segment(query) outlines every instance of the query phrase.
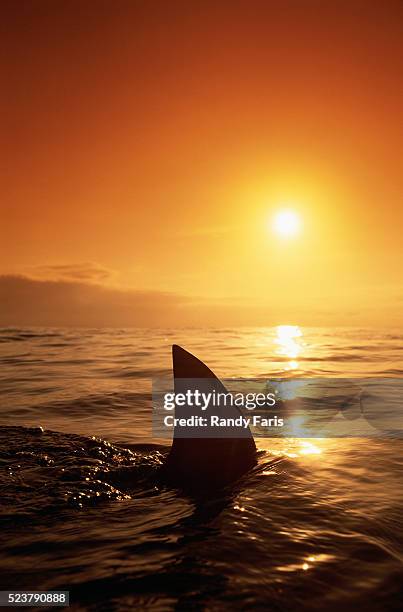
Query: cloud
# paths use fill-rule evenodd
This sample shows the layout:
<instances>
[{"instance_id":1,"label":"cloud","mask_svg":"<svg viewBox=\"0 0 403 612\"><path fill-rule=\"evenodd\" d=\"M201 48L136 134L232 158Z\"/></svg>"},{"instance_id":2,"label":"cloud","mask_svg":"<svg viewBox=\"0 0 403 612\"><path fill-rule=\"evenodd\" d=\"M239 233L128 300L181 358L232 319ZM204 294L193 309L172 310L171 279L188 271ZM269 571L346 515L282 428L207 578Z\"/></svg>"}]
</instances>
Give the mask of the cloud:
<instances>
[{"instance_id":1,"label":"cloud","mask_svg":"<svg viewBox=\"0 0 403 612\"><path fill-rule=\"evenodd\" d=\"M227 299L218 301L197 297L191 298L179 294L159 291L125 289L101 284L97 282L76 280L45 280L22 275L0 275L0 326L123 327L196 327L207 326L268 325L276 323L266 306L241 304L236 300Z\"/></svg>"},{"instance_id":2,"label":"cloud","mask_svg":"<svg viewBox=\"0 0 403 612\"><path fill-rule=\"evenodd\" d=\"M81 326L96 327L101 326L114 327L137 326L168 326L178 323L182 318L181 312L187 301L183 296L162 292L127 290L104 286L91 282L59 280L39 280L20 275L0 275L0 326Z\"/></svg>"},{"instance_id":3,"label":"cloud","mask_svg":"<svg viewBox=\"0 0 403 612\"><path fill-rule=\"evenodd\" d=\"M89 282L104 282L110 280L114 275L113 271L96 263L90 262L85 262L77 264L67 264L41 265L30 267L27 271L27 276L35 279L54 280L86 281Z\"/></svg>"},{"instance_id":4,"label":"cloud","mask_svg":"<svg viewBox=\"0 0 403 612\"><path fill-rule=\"evenodd\" d=\"M159 291L127 289L101 283L101 275L96 274L97 267L79 268L65 265L61 273L78 273L87 274L86 280L40 279L24 275L0 275L0 326L123 327L195 327L212 326L225 327L248 326L269 326L281 324L306 325L310 326L355 324L368 325L387 319L389 326L402 325L401 310L396 300L386 306L384 302L376 303L365 309L344 307L336 310L330 308L314 307L308 302L297 307L291 303L283 305L281 300L276 302L274 293L270 297L270 301L230 298L215 300L195 296L191 298L180 294ZM60 266L43 266L47 269L60 271Z\"/></svg>"}]
</instances>

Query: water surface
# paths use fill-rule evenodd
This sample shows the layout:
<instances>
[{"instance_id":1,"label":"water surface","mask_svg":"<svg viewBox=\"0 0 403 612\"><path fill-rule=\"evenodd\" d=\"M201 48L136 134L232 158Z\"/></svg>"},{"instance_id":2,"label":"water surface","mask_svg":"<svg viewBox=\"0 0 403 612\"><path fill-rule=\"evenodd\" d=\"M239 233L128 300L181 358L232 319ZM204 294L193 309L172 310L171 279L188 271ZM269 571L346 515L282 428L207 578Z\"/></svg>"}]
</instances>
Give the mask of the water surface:
<instances>
[{"instance_id":1,"label":"water surface","mask_svg":"<svg viewBox=\"0 0 403 612\"><path fill-rule=\"evenodd\" d=\"M0 329L1 394L0 405L0 506L1 588L70 589L72 609L204 609L337 610L363 606L370 610L398 610L402 576L402 440L398 439L259 439L259 466L234 486L213 497L196 499L161 484L156 475L170 444L151 437L151 376L170 375L170 345L180 343L209 364L221 377L321 376L326 377L397 377L403 375L403 335L396 331L283 327L215 330Z\"/></svg>"}]
</instances>

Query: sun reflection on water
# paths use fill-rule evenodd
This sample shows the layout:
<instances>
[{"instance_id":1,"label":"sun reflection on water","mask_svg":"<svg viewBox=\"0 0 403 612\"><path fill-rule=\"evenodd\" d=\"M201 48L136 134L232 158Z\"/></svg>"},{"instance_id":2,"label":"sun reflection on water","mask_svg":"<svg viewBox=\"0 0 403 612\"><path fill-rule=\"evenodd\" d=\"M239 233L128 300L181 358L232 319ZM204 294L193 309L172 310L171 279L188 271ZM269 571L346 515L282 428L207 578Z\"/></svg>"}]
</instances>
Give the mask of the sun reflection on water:
<instances>
[{"instance_id":1,"label":"sun reflection on water","mask_svg":"<svg viewBox=\"0 0 403 612\"><path fill-rule=\"evenodd\" d=\"M311 555L306 558L302 560L302 563L297 561L296 562L281 566L277 566L277 570L281 572L297 572L301 570L306 571L313 568L315 564L319 564L328 562L334 559L334 555L322 553L318 553L320 554Z\"/></svg>"},{"instance_id":2,"label":"sun reflection on water","mask_svg":"<svg viewBox=\"0 0 403 612\"><path fill-rule=\"evenodd\" d=\"M299 454L302 455L314 455L321 454L322 450L315 444L309 441L305 440L301 440L300 443L301 447L299 450Z\"/></svg>"},{"instance_id":3,"label":"sun reflection on water","mask_svg":"<svg viewBox=\"0 0 403 612\"><path fill-rule=\"evenodd\" d=\"M284 369L289 371L298 369L299 365L297 360L302 350L302 345L297 339L302 337L302 332L299 326L293 325L280 325L276 327L276 336L274 340L278 347L277 354L288 358L289 360Z\"/></svg>"},{"instance_id":4,"label":"sun reflection on water","mask_svg":"<svg viewBox=\"0 0 403 612\"><path fill-rule=\"evenodd\" d=\"M284 439L282 442L278 441L275 442L271 439L259 439L259 450L263 450L277 457L284 457L294 459L320 455L325 451L328 440L323 438L313 440L307 439L290 438L288 439ZM265 470L263 474L268 475L276 472Z\"/></svg>"}]
</instances>

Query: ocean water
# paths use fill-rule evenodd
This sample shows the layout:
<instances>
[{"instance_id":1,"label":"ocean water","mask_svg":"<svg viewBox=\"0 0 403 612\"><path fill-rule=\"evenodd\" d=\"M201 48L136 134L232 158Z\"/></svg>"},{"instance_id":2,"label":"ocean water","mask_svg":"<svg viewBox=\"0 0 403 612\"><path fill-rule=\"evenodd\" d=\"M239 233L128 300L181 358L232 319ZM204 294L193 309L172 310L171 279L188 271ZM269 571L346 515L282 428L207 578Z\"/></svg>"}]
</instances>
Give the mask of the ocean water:
<instances>
[{"instance_id":1,"label":"ocean water","mask_svg":"<svg viewBox=\"0 0 403 612\"><path fill-rule=\"evenodd\" d=\"M369 610L401 610L403 575L403 463L401 438L258 439L259 459L256 468L222 492L198 498L164 485L156 476L169 448L169 440L155 440L151 430L151 377L171 374L171 343L179 343L206 362L220 377L403 377L403 334L398 330L335 329L282 326L271 328L164 330L106 329L0 329L0 589L69 590L72 610L323 610L347 610L362 606Z\"/></svg>"}]
</instances>

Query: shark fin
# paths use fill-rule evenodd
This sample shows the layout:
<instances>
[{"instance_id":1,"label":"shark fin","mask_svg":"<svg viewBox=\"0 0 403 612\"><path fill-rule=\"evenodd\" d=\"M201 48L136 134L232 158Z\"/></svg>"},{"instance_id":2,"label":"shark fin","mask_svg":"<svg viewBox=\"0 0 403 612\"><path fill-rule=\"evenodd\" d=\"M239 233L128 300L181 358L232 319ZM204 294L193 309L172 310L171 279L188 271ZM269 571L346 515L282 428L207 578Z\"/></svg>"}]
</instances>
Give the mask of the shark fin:
<instances>
[{"instance_id":1,"label":"shark fin","mask_svg":"<svg viewBox=\"0 0 403 612\"><path fill-rule=\"evenodd\" d=\"M256 462L256 446L252 435L248 427L215 429L214 433L208 428L197 427L191 431L175 426L173 443L164 467L164 472L170 482L176 485L197 490L222 486L235 480L250 469ZM229 393L224 385L205 364L189 352L177 345L172 346L175 394L201 389L206 392ZM193 406L176 407L175 416L180 418L193 414L202 415L209 420L211 409L202 410ZM236 418L243 415L237 406L228 405L220 406L214 408L214 414L227 418L232 417Z\"/></svg>"}]
</instances>

